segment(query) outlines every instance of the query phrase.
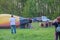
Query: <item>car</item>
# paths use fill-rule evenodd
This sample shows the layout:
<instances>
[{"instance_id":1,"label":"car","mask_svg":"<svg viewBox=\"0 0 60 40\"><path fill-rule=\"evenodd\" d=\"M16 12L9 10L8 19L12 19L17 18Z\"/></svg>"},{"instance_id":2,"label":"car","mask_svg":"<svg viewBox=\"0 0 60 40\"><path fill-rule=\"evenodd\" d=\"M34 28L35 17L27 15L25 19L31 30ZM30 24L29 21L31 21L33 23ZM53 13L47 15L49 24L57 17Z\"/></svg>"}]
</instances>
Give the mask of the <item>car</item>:
<instances>
[{"instance_id":1,"label":"car","mask_svg":"<svg viewBox=\"0 0 60 40\"><path fill-rule=\"evenodd\" d=\"M23 24L25 24L29 22L29 19L27 18L22 17L18 18L20 19L20 25Z\"/></svg>"},{"instance_id":2,"label":"car","mask_svg":"<svg viewBox=\"0 0 60 40\"><path fill-rule=\"evenodd\" d=\"M36 17L32 18L33 22L40 22L41 21L41 17Z\"/></svg>"},{"instance_id":3,"label":"car","mask_svg":"<svg viewBox=\"0 0 60 40\"><path fill-rule=\"evenodd\" d=\"M50 19L45 16L41 16L41 20L45 22L46 21L50 21Z\"/></svg>"},{"instance_id":4,"label":"car","mask_svg":"<svg viewBox=\"0 0 60 40\"><path fill-rule=\"evenodd\" d=\"M28 18L20 17L18 18L21 20L26 19Z\"/></svg>"}]
</instances>

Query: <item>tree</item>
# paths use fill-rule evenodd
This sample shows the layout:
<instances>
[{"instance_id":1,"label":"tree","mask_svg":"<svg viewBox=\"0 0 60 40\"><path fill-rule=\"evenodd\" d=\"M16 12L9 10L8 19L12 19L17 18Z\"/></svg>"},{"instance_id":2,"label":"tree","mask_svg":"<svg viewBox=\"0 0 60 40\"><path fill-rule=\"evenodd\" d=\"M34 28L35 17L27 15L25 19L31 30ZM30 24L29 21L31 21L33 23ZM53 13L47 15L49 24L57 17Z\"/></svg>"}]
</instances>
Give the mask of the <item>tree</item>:
<instances>
[{"instance_id":1,"label":"tree","mask_svg":"<svg viewBox=\"0 0 60 40\"><path fill-rule=\"evenodd\" d=\"M23 15L25 17L32 17L37 16L36 5L36 1L34 0L27 0L24 8L22 16Z\"/></svg>"}]
</instances>

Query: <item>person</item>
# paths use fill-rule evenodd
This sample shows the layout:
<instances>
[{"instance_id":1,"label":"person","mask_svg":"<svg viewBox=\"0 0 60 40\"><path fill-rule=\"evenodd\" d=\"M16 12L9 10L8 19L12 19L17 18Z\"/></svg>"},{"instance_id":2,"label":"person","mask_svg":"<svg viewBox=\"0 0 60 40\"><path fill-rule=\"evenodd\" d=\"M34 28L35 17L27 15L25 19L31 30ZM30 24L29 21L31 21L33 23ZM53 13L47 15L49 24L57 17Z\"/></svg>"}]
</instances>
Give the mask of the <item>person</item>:
<instances>
[{"instance_id":1,"label":"person","mask_svg":"<svg viewBox=\"0 0 60 40\"><path fill-rule=\"evenodd\" d=\"M48 19L45 23L45 27L48 27L49 26L49 22Z\"/></svg>"},{"instance_id":2,"label":"person","mask_svg":"<svg viewBox=\"0 0 60 40\"><path fill-rule=\"evenodd\" d=\"M16 33L16 18L12 15L11 14L10 23L11 29L11 33L14 34Z\"/></svg>"},{"instance_id":3,"label":"person","mask_svg":"<svg viewBox=\"0 0 60 40\"><path fill-rule=\"evenodd\" d=\"M32 24L30 23L32 23L32 19L30 17L29 19L28 28L32 28Z\"/></svg>"},{"instance_id":4,"label":"person","mask_svg":"<svg viewBox=\"0 0 60 40\"><path fill-rule=\"evenodd\" d=\"M45 24L41 23L41 27L44 27L44 25Z\"/></svg>"},{"instance_id":5,"label":"person","mask_svg":"<svg viewBox=\"0 0 60 40\"><path fill-rule=\"evenodd\" d=\"M59 37L59 40L60 40L60 17L58 17L53 21L53 25L55 26L55 40L58 40Z\"/></svg>"}]
</instances>

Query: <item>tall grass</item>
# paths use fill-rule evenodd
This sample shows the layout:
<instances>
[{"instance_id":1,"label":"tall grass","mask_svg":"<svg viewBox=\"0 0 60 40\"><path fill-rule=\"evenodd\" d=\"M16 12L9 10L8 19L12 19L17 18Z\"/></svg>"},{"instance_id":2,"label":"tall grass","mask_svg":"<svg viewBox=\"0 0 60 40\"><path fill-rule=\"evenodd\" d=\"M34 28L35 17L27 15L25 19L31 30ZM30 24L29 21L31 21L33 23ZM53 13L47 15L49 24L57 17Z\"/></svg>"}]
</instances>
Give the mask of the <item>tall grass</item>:
<instances>
[{"instance_id":1,"label":"tall grass","mask_svg":"<svg viewBox=\"0 0 60 40\"><path fill-rule=\"evenodd\" d=\"M39 27L39 23L37 21L36 23L32 23L33 28L31 29L19 29L18 27L17 32L16 34L11 34L11 33L10 29L0 29L0 40L54 40L54 27L43 28Z\"/></svg>"}]
</instances>

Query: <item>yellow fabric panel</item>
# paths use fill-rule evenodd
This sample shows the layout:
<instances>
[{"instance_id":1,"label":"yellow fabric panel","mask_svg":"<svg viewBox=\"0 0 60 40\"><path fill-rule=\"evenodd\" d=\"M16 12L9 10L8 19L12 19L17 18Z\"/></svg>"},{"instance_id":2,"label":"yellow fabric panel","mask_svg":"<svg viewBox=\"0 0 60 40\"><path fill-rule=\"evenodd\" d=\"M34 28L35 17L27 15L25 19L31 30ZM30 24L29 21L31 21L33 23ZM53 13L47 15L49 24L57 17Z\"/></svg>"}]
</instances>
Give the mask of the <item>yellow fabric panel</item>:
<instances>
[{"instance_id":1,"label":"yellow fabric panel","mask_svg":"<svg viewBox=\"0 0 60 40\"><path fill-rule=\"evenodd\" d=\"M12 16L9 14L0 14L0 24L7 23L9 22L9 18ZM19 16L15 16L14 14L15 19L16 17L16 22L20 21L19 20Z\"/></svg>"}]
</instances>

